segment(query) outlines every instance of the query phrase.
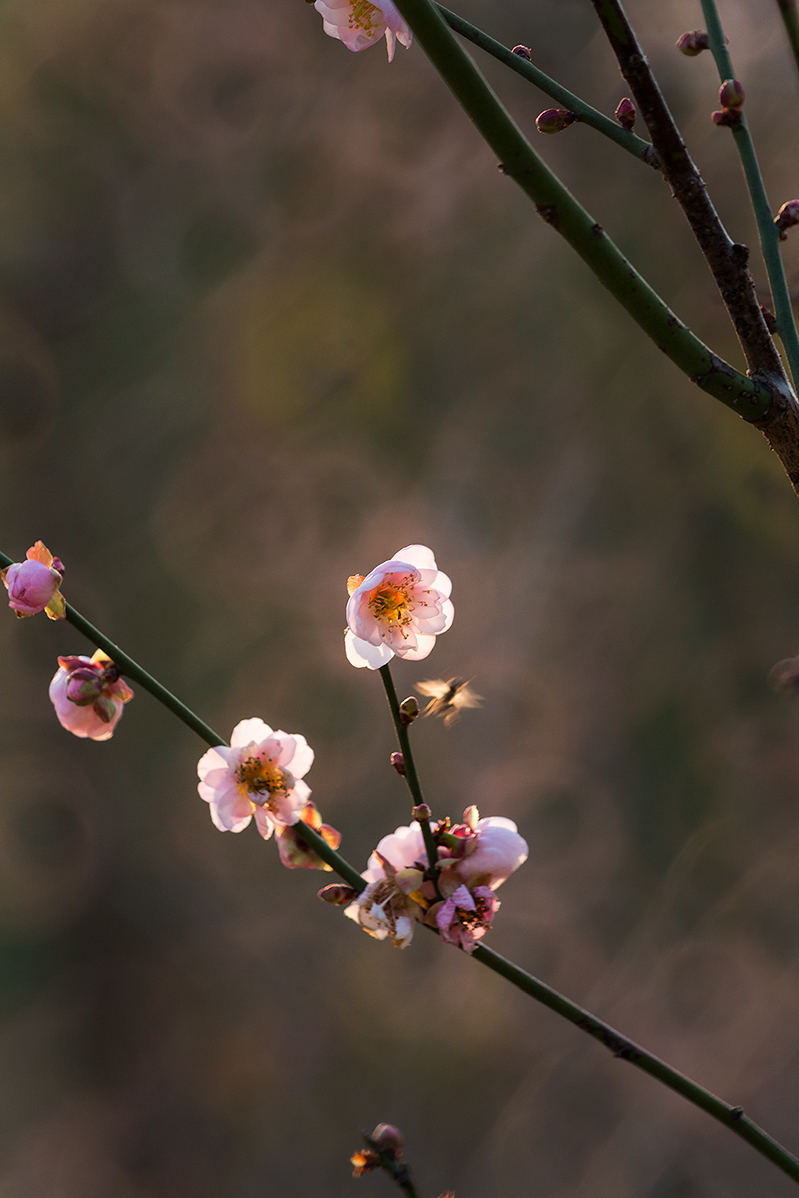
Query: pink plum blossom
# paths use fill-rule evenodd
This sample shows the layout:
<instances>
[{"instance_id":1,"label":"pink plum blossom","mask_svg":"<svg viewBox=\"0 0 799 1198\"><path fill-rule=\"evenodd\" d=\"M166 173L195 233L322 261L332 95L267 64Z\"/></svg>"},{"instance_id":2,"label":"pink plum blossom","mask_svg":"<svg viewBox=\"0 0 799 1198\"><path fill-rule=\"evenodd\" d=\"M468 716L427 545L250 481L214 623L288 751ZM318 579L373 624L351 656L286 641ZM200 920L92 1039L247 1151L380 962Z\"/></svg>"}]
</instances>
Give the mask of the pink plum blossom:
<instances>
[{"instance_id":1,"label":"pink plum blossom","mask_svg":"<svg viewBox=\"0 0 799 1198\"><path fill-rule=\"evenodd\" d=\"M314 8L322 15L324 32L330 36L339 39L353 52L357 52L377 43L385 35L389 62L393 60L397 40L408 49L412 41L412 32L392 0L326 0L315 0Z\"/></svg>"},{"instance_id":2,"label":"pink plum blossom","mask_svg":"<svg viewBox=\"0 0 799 1198\"><path fill-rule=\"evenodd\" d=\"M446 943L460 947L471 954L476 946L476 942L483 937L490 928L493 916L501 904L489 887L477 885L471 892L463 883L443 902L430 910L428 921L434 920L442 940Z\"/></svg>"},{"instance_id":3,"label":"pink plum blossom","mask_svg":"<svg viewBox=\"0 0 799 1198\"><path fill-rule=\"evenodd\" d=\"M101 741L110 739L123 712L124 706L133 696L133 692L120 676L118 669L100 649L91 658L84 656L58 657L59 667L50 684L49 695L61 725L76 736Z\"/></svg>"},{"instance_id":4,"label":"pink plum blossom","mask_svg":"<svg viewBox=\"0 0 799 1198\"><path fill-rule=\"evenodd\" d=\"M2 572L2 577L9 594L9 605L19 617L31 616L44 610L50 619L64 618L65 602L59 591L63 578L64 567L58 558L54 558L40 540L27 551L25 562L14 563Z\"/></svg>"},{"instance_id":5,"label":"pink plum blossom","mask_svg":"<svg viewBox=\"0 0 799 1198\"><path fill-rule=\"evenodd\" d=\"M382 563L366 576L355 575L348 580L347 629L345 636L345 649L349 662L359 668L379 669L396 655L411 661L427 658L435 643L435 638L451 626L455 610L450 600L451 582L448 576L438 570L432 550L422 545L410 545L398 550L392 559Z\"/></svg>"},{"instance_id":6,"label":"pink plum blossom","mask_svg":"<svg viewBox=\"0 0 799 1198\"><path fill-rule=\"evenodd\" d=\"M303 736L273 730L258 717L240 721L233 732L229 746L217 746L208 750L198 762L199 794L209 804L212 821L222 831L241 832L255 816L256 827L264 839L269 839L274 828L297 823L312 792L302 779L311 766L315 755Z\"/></svg>"},{"instance_id":7,"label":"pink plum blossom","mask_svg":"<svg viewBox=\"0 0 799 1198\"><path fill-rule=\"evenodd\" d=\"M451 869L461 881L472 887L484 885L495 891L528 857L528 844L518 833L515 822L504 817L494 816L483 819L473 819L471 828L468 824L459 826L452 831L463 843L452 850L452 858L440 862L445 869Z\"/></svg>"},{"instance_id":8,"label":"pink plum blossom","mask_svg":"<svg viewBox=\"0 0 799 1198\"><path fill-rule=\"evenodd\" d=\"M366 888L355 901L345 908L345 914L357 922L373 937L381 940L390 936L395 947L404 948L411 943L415 924L423 915L428 903L420 891L424 878L423 871L415 868L394 869L390 862L383 859L381 876L368 884Z\"/></svg>"}]
</instances>

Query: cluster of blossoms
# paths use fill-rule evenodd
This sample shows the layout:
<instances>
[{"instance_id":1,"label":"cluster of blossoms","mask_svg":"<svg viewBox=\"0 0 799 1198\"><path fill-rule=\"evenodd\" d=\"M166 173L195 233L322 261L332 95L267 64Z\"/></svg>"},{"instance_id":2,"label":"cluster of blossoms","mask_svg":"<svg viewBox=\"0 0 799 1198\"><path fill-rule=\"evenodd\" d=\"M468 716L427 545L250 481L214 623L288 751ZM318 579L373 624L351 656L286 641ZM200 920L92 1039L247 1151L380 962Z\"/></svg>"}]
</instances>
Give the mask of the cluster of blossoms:
<instances>
[{"instance_id":1,"label":"cluster of blossoms","mask_svg":"<svg viewBox=\"0 0 799 1198\"><path fill-rule=\"evenodd\" d=\"M377 939L391 938L396 947L405 948L412 940L415 922L423 922L437 929L443 941L471 952L489 929L499 904L494 892L527 858L529 848L512 821L503 817L480 818L474 805L464 812L464 823L453 826L445 819L432 831L438 855L434 870L430 868L421 825L416 821L383 838L369 859L368 866L362 877L368 882L365 890L346 906L345 913ZM337 894L329 896L338 903L345 897L337 887Z\"/></svg>"},{"instance_id":2,"label":"cluster of blossoms","mask_svg":"<svg viewBox=\"0 0 799 1198\"><path fill-rule=\"evenodd\" d=\"M133 692L120 676L119 668L100 649L92 656L66 656L58 658L59 667L50 684L49 695L61 725L76 736L101 741L110 739L127 703L133 696Z\"/></svg>"}]
</instances>

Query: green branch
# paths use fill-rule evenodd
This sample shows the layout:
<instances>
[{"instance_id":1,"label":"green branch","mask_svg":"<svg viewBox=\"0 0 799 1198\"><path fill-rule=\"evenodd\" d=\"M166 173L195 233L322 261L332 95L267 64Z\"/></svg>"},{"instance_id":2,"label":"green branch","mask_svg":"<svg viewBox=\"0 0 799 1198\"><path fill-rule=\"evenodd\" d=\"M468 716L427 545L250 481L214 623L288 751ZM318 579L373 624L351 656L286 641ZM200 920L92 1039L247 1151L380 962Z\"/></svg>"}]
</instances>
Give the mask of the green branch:
<instances>
[{"instance_id":1,"label":"green branch","mask_svg":"<svg viewBox=\"0 0 799 1198\"><path fill-rule=\"evenodd\" d=\"M617 122L597 110L544 73L531 62L512 51L461 17L439 4L436 6L446 22L454 31L510 68L531 83L565 109L574 113L578 121L592 128L610 139L640 160L657 169L657 158L650 143L624 128Z\"/></svg>"},{"instance_id":2,"label":"green branch","mask_svg":"<svg viewBox=\"0 0 799 1198\"><path fill-rule=\"evenodd\" d=\"M799 1182L799 1160L744 1114L741 1106L732 1106L619 1033L615 1029L487 947L478 944L471 956L603 1044L617 1057L636 1066L679 1094L723 1124L775 1164L794 1180Z\"/></svg>"},{"instance_id":3,"label":"green branch","mask_svg":"<svg viewBox=\"0 0 799 1198\"><path fill-rule=\"evenodd\" d=\"M431 0L398 0L398 6L430 59L500 161L502 171L511 177L533 202L542 218L564 237L604 285L662 351L700 388L751 421L761 420L769 409L773 395L768 387L739 373L717 356L684 325L628 261L590 214L582 207L540 159L455 38Z\"/></svg>"},{"instance_id":4,"label":"green branch","mask_svg":"<svg viewBox=\"0 0 799 1198\"><path fill-rule=\"evenodd\" d=\"M762 175L745 115L741 112L740 122L731 127L735 144L740 157L749 194L757 225L761 250L767 273L775 309L776 331L782 342L795 386L799 385L799 340L781 254L778 230L775 226ZM721 81L735 78L734 70L716 5L715 0L700 0L711 50Z\"/></svg>"},{"instance_id":5,"label":"green branch","mask_svg":"<svg viewBox=\"0 0 799 1198\"><path fill-rule=\"evenodd\" d=\"M415 807L423 805L424 800L413 756L407 725L403 722L399 708L399 702L390 669L390 664L386 663L379 671L385 690L403 760L404 775L414 803ZM429 865L437 892L437 871L438 853L428 817L419 820L423 835Z\"/></svg>"}]
</instances>

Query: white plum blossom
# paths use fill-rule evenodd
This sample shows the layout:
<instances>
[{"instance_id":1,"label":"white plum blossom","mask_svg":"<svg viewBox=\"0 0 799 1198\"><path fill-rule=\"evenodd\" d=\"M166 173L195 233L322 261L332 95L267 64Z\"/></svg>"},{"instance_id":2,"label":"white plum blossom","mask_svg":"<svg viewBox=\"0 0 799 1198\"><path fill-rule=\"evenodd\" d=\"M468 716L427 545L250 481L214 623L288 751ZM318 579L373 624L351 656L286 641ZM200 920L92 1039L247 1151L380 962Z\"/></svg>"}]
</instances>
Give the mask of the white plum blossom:
<instances>
[{"instance_id":1,"label":"white plum blossom","mask_svg":"<svg viewBox=\"0 0 799 1198\"><path fill-rule=\"evenodd\" d=\"M382 563L365 576L356 575L348 580L347 629L345 636L345 650L349 662L359 668L380 669L396 655L411 661L418 661L427 657L435 643L435 638L451 626L455 611L450 599L451 583L449 576L438 570L432 550L422 545L410 545L398 550L392 559Z\"/></svg>"},{"instance_id":2,"label":"white plum blossom","mask_svg":"<svg viewBox=\"0 0 799 1198\"><path fill-rule=\"evenodd\" d=\"M330 36L339 39L353 52L358 52L375 44L385 35L389 63L393 60L397 40L408 49L412 42L412 32L392 0L315 0L314 8L322 15L324 32Z\"/></svg>"},{"instance_id":3,"label":"white plum blossom","mask_svg":"<svg viewBox=\"0 0 799 1198\"><path fill-rule=\"evenodd\" d=\"M421 827L415 820L411 825L397 828L395 832L382 838L369 858L367 868L362 874L368 885L355 901L345 908L345 914L357 922L371 935L379 940L390 936L396 947L404 948L411 942L415 922L425 912L418 891L423 881L423 869L428 865Z\"/></svg>"},{"instance_id":4,"label":"white plum blossom","mask_svg":"<svg viewBox=\"0 0 799 1198\"><path fill-rule=\"evenodd\" d=\"M240 832L255 818L256 825L263 838L268 840L275 828L297 823L310 796L310 788L302 779L313 763L314 753L303 736L273 730L258 717L240 721L233 732L229 746L217 746L208 750L198 763L199 795L210 804L211 821L222 831Z\"/></svg>"}]
</instances>

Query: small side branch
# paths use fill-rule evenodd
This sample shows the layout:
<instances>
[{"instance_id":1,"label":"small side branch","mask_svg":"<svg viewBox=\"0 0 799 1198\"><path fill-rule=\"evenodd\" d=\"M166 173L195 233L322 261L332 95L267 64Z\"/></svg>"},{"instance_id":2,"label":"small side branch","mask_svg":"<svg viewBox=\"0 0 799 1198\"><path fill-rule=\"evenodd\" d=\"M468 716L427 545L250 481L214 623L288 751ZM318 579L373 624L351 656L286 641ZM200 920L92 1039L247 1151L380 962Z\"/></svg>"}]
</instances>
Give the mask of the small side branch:
<instances>
[{"instance_id":1,"label":"small side branch","mask_svg":"<svg viewBox=\"0 0 799 1198\"><path fill-rule=\"evenodd\" d=\"M649 132L664 174L691 227L714 277L743 349L751 376L785 379L782 362L764 320L747 263L747 247L732 242L710 200L704 183L690 156L619 0L591 0Z\"/></svg>"}]
</instances>

